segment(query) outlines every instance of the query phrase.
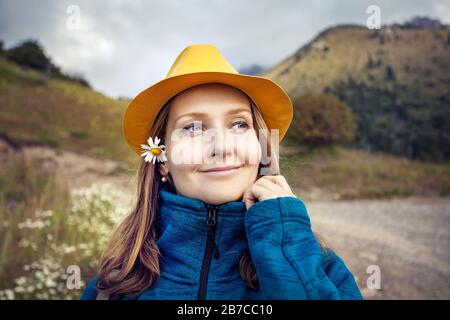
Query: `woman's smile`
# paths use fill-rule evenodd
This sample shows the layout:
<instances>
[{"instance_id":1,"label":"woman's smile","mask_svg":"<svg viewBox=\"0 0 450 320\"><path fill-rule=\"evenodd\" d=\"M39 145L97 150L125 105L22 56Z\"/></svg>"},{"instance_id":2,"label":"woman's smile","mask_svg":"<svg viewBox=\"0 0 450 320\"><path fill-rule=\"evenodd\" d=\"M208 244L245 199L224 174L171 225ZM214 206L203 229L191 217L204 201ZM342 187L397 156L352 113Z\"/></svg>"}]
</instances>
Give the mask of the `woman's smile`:
<instances>
[{"instance_id":1,"label":"woman's smile","mask_svg":"<svg viewBox=\"0 0 450 320\"><path fill-rule=\"evenodd\" d=\"M200 172L209 176L213 177L217 177L230 176L236 173L242 167L240 166L224 166L222 167L215 167L208 169L204 170L200 170Z\"/></svg>"}]
</instances>

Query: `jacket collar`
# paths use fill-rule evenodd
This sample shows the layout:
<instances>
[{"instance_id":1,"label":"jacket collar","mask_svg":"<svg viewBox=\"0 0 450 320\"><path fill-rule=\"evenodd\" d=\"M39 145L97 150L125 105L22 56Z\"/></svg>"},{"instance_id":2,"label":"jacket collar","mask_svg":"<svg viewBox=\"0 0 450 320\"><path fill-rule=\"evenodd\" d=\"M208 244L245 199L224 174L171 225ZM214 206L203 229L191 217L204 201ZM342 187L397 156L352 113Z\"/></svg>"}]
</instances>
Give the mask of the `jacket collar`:
<instances>
[{"instance_id":1,"label":"jacket collar","mask_svg":"<svg viewBox=\"0 0 450 320\"><path fill-rule=\"evenodd\" d=\"M160 194L161 203L169 206L173 209L182 210L186 210L190 211L195 215L203 217L206 212L206 203L201 200L170 192L166 187L162 187L159 194ZM246 207L244 201L231 201L218 205L220 212L227 213L232 213L234 216L239 215L243 215L246 211Z\"/></svg>"},{"instance_id":2,"label":"jacket collar","mask_svg":"<svg viewBox=\"0 0 450 320\"><path fill-rule=\"evenodd\" d=\"M163 187L160 191L159 225L160 233L157 243L161 253L160 267L162 276L174 280L193 284L198 283L207 239L207 212L206 203L200 200L173 193ZM242 254L248 247L244 221L244 217L247 210L244 201L232 201L218 205L218 215L215 242L219 251L219 259L212 259L209 275L209 281L228 281L233 278L239 278L239 261Z\"/></svg>"}]
</instances>

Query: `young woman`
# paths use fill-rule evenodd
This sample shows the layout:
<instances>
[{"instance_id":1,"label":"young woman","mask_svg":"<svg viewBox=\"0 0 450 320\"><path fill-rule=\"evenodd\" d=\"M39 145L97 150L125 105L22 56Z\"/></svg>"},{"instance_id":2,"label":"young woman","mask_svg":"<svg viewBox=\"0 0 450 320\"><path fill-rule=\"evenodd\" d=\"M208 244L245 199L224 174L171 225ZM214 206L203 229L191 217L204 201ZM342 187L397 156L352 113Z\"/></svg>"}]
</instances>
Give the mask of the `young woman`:
<instances>
[{"instance_id":1,"label":"young woman","mask_svg":"<svg viewBox=\"0 0 450 320\"><path fill-rule=\"evenodd\" d=\"M102 258L100 269L84 290L80 299L362 299L361 295L353 276L344 263L333 251L320 242L313 232L304 202L294 195L286 180L279 173L276 145L283 137L292 120L292 105L286 93L270 79L238 74L213 45L193 45L186 48L178 57L165 79L144 91L129 104L124 119L124 135L136 153L142 156L137 174L138 178L137 201L132 211L116 229ZM278 130L278 137L273 139L269 130ZM149 136L148 145L143 145Z\"/></svg>"}]
</instances>

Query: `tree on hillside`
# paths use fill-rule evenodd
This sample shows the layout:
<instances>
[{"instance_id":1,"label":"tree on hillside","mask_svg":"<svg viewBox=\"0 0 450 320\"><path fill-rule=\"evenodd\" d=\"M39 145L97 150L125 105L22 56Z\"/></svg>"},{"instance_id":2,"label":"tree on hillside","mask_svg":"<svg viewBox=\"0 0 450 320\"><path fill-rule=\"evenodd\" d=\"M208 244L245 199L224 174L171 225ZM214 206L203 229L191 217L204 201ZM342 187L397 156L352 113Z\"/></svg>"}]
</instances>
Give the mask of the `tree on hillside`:
<instances>
[{"instance_id":1,"label":"tree on hillside","mask_svg":"<svg viewBox=\"0 0 450 320\"><path fill-rule=\"evenodd\" d=\"M294 101L294 117L293 124L288 132L288 139L298 143L316 146L347 142L353 140L356 127L353 115L351 109L344 103L334 96L329 94L322 94L315 96L301 96Z\"/></svg>"},{"instance_id":2,"label":"tree on hillside","mask_svg":"<svg viewBox=\"0 0 450 320\"><path fill-rule=\"evenodd\" d=\"M370 151L383 152L415 159L434 161L448 161L450 157L450 94L435 96L427 95L418 87L400 85L395 81L390 81L390 86L374 85L368 85L364 83L360 83L351 78L347 81L338 83L332 91L340 99L348 104L354 112L358 130L354 140L350 145Z\"/></svg>"},{"instance_id":3,"label":"tree on hillside","mask_svg":"<svg viewBox=\"0 0 450 320\"><path fill-rule=\"evenodd\" d=\"M54 65L49 57L45 53L43 48L40 43L36 40L26 40L14 47L6 51L5 56L10 60L20 65L27 66L34 69L47 73L51 75L60 75L61 73L58 67Z\"/></svg>"},{"instance_id":4,"label":"tree on hillside","mask_svg":"<svg viewBox=\"0 0 450 320\"><path fill-rule=\"evenodd\" d=\"M3 51L7 59L22 66L26 66L44 73L50 76L75 82L87 87L91 87L88 81L79 73L68 74L61 71L59 67L52 62L51 58L47 56L43 47L37 40L30 39L22 42L10 49Z\"/></svg>"}]
</instances>

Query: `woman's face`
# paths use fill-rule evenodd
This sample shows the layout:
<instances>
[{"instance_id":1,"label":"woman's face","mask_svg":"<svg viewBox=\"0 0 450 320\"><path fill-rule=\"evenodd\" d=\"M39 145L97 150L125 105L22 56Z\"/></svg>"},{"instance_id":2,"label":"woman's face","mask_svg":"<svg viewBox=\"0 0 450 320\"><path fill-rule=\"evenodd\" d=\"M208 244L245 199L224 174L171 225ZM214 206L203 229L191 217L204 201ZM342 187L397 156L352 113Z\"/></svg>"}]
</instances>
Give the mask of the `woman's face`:
<instances>
[{"instance_id":1,"label":"woman's face","mask_svg":"<svg viewBox=\"0 0 450 320\"><path fill-rule=\"evenodd\" d=\"M261 158L261 148L255 130L249 101L246 95L235 88L219 84L203 84L186 90L173 98L169 113L166 134L164 141L167 149L168 162L159 169L164 174L170 173L175 185L177 193L204 201L211 204L219 204L230 201L241 201L244 193L257 178L259 165Z\"/></svg>"}]
</instances>

